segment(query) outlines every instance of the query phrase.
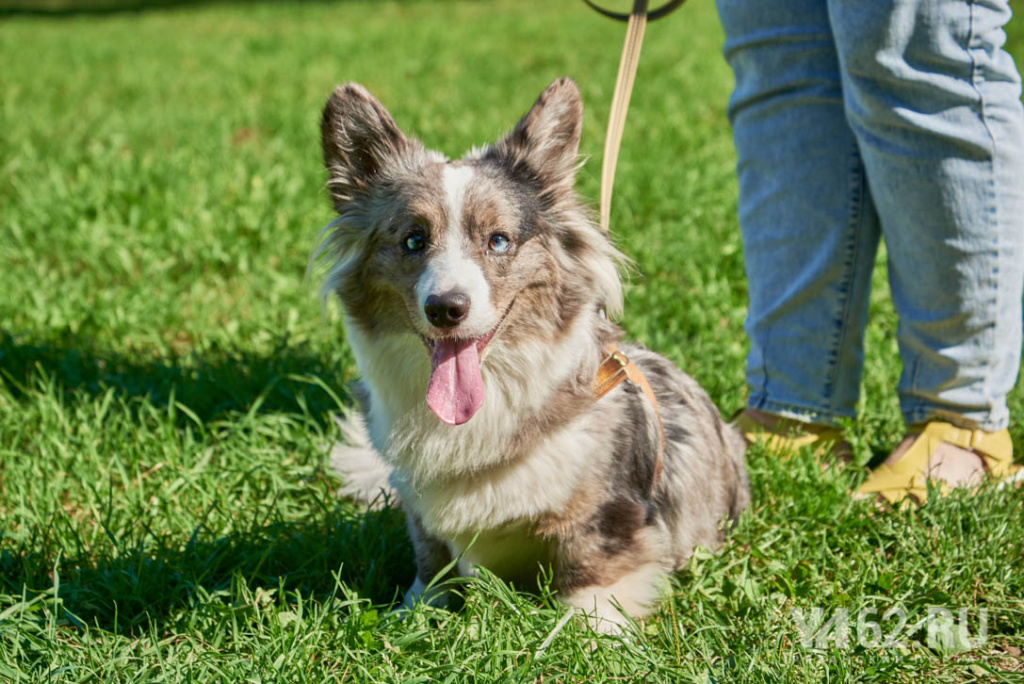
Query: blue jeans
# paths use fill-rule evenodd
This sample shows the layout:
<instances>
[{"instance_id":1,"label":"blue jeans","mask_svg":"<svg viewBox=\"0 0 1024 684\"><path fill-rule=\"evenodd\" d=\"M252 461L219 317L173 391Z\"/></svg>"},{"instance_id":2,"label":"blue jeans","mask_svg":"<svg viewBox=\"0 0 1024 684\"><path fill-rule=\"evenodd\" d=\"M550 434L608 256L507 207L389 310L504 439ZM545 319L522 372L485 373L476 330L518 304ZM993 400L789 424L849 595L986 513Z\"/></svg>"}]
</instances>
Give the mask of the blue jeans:
<instances>
[{"instance_id":1,"label":"blue jeans","mask_svg":"<svg viewBox=\"0 0 1024 684\"><path fill-rule=\"evenodd\" d=\"M737 78L729 109L738 154L739 210L750 296L747 330L751 342L747 372L751 407L803 420L829 424L854 415L859 393L871 274L880 236L885 238L892 296L899 319L897 335L903 368L897 391L908 424L942 418L966 426L998 431L1009 423L1006 399L1020 370L1024 284L1024 126L1020 77L1009 54L1002 50L1010 8L1005 0L716 0L726 35L725 55Z\"/></svg>"}]
</instances>

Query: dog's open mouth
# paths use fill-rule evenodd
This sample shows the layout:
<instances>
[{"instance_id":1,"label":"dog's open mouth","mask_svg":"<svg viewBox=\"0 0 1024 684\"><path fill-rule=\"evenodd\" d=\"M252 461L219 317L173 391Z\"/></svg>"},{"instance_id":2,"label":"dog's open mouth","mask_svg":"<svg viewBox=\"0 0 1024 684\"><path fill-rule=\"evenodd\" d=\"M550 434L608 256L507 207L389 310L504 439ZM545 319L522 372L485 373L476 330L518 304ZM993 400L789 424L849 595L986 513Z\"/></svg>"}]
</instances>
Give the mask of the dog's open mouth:
<instances>
[{"instance_id":1,"label":"dog's open mouth","mask_svg":"<svg viewBox=\"0 0 1024 684\"><path fill-rule=\"evenodd\" d=\"M423 338L431 354L431 373L426 396L427 404L440 420L450 425L461 425L470 420L483 404L485 393L481 370L481 361L485 348L502 328L512 307L510 303L498 324L483 336L475 338L442 337L438 338Z\"/></svg>"}]
</instances>

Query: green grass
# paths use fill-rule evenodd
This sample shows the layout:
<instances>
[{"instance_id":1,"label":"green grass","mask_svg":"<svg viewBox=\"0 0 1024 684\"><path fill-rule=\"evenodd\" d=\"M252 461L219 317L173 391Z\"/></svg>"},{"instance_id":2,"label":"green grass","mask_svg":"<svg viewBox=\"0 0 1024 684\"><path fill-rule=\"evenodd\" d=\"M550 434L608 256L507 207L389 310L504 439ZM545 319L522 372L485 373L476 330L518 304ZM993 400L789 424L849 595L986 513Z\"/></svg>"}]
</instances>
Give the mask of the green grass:
<instances>
[{"instance_id":1,"label":"green grass","mask_svg":"<svg viewBox=\"0 0 1024 684\"><path fill-rule=\"evenodd\" d=\"M388 609L413 576L412 559L399 511L366 513L332 496L338 480L326 469L326 445L339 436L330 415L347 404L353 361L337 321L325 320L304 268L318 230L330 218L318 148L318 111L334 83L357 79L378 95L405 128L453 156L511 126L550 79L567 74L579 80L587 106L581 191L596 199L603 130L623 30L573 2L501 1L221 5L97 17L6 19L0 32L0 681L602 681L644 676L653 681L917 681L958 681L1020 675L1024 642L1024 493L987 491L977 497L954 496L917 511L881 514L847 496L862 469L820 470L808 454L785 462L755 449L749 455L755 503L719 555L699 555L674 580L670 601L625 640L593 636L553 600L543 581L534 593L517 593L489 577L459 586L467 604L455 613L421 608L401 622ZM725 413L743 405L745 285L735 207L734 155L724 108L731 85L713 5L705 0L650 28L620 162L612 224L620 247L636 261L623 322L630 334L669 356L701 381ZM863 609L905 609L911 623L925 619L932 605L969 609L970 633L978 634L981 608L989 611L986 645L970 650L931 644L920 630L897 648L804 648L792 609L856 616ZM902 430L892 389L898 376L893 315L881 267L876 274L861 420L850 427L861 463L892 448ZM1024 60L1024 33L1016 24L1009 48ZM1024 415L1024 390L1012 394L1012 411ZM1018 451L1024 446L1024 423L1011 426Z\"/></svg>"}]
</instances>

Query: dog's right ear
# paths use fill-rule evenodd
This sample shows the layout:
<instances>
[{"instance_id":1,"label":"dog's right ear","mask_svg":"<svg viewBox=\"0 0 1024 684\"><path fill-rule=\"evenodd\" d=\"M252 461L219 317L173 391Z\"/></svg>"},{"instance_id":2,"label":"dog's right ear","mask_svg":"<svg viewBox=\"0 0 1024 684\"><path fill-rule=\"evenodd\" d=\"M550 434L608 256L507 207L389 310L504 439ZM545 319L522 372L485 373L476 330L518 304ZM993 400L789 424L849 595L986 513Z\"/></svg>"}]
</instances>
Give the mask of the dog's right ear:
<instances>
[{"instance_id":1,"label":"dog's right ear","mask_svg":"<svg viewBox=\"0 0 1024 684\"><path fill-rule=\"evenodd\" d=\"M578 166L578 151L583 121L583 108L579 90L575 82L568 78L560 78L551 83L540 95L530 110L508 135L496 142L493 148L494 153L538 179L548 193L571 191Z\"/></svg>"},{"instance_id":2,"label":"dog's right ear","mask_svg":"<svg viewBox=\"0 0 1024 684\"><path fill-rule=\"evenodd\" d=\"M336 88L326 103L321 120L321 132L324 163L330 175L328 186L335 209L340 212L345 204L367 189L379 175L384 165L398 157L409 143L387 110L363 87L352 82Z\"/></svg>"}]
</instances>

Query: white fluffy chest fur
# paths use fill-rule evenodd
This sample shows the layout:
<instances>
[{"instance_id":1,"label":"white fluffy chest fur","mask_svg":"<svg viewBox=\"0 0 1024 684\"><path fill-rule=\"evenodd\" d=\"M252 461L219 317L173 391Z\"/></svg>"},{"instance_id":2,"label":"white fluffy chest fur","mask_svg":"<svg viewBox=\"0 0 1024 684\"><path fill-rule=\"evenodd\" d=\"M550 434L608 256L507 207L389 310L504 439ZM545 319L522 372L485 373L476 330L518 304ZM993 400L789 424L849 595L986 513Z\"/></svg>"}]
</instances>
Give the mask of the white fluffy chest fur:
<instances>
[{"instance_id":1,"label":"white fluffy chest fur","mask_svg":"<svg viewBox=\"0 0 1024 684\"><path fill-rule=\"evenodd\" d=\"M531 419L559 385L584 362L586 352L594 347L584 320L558 346L524 345L514 350L497 350L484 361L483 372L486 393L484 404L471 421L458 427L441 423L426 405L424 396L431 367L421 341L413 335L397 335L371 339L349 322L349 340L370 394L368 423L372 444L395 469L394 483L406 505L412 506L428 532L445 539L502 528L510 524L531 521L547 513L561 510L574 492L584 472L586 457L596 447L585 416L540 440L531 452L511 458L507 451L523 421Z\"/></svg>"},{"instance_id":2,"label":"white fluffy chest fur","mask_svg":"<svg viewBox=\"0 0 1024 684\"><path fill-rule=\"evenodd\" d=\"M447 482L435 482L417 486L403 477L400 470L395 483L404 501L414 506L425 528L434 535L447 539L477 531L496 529L512 523L533 521L545 514L561 511L569 501L585 472L586 454L597 446L582 425L572 425L550 437L525 457L510 463L496 466L485 471L460 477Z\"/></svg>"}]
</instances>

